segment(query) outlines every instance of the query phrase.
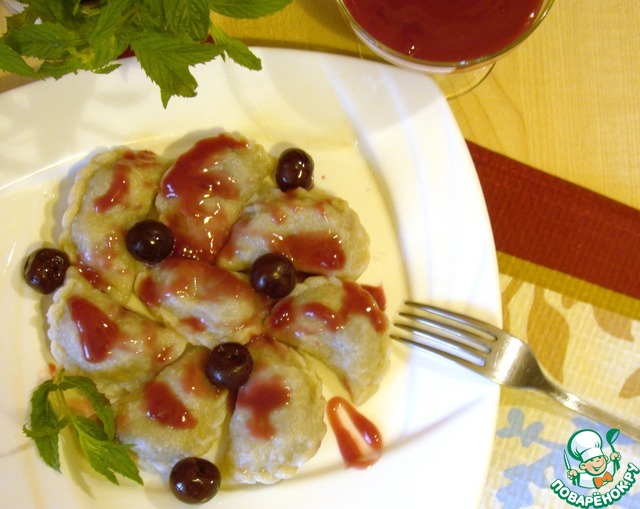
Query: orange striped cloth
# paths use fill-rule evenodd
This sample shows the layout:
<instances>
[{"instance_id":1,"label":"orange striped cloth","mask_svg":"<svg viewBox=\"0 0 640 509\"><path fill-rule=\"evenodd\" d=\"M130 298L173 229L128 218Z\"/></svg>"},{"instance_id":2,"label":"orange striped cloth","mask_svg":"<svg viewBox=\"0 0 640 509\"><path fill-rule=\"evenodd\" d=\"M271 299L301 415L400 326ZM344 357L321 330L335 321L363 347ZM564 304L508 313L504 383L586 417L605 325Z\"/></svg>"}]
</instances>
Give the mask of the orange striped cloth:
<instances>
[{"instance_id":1,"label":"orange striped cloth","mask_svg":"<svg viewBox=\"0 0 640 509\"><path fill-rule=\"evenodd\" d=\"M528 342L547 371L566 389L628 420L640 422L640 211L629 207L469 142L469 147L484 192L498 253L505 329ZM625 470L640 465L640 445L622 434L610 446L605 438L608 428L571 413L544 396L528 391L502 388L489 474L481 507L495 509L594 507L640 508L640 472L637 485L624 480L636 474ZM601 451L608 459L614 451L622 454L612 481L598 489L574 485L567 476L566 461L573 468L580 468L582 458L572 456L569 445L572 434L591 428L602 437Z\"/></svg>"}]
</instances>

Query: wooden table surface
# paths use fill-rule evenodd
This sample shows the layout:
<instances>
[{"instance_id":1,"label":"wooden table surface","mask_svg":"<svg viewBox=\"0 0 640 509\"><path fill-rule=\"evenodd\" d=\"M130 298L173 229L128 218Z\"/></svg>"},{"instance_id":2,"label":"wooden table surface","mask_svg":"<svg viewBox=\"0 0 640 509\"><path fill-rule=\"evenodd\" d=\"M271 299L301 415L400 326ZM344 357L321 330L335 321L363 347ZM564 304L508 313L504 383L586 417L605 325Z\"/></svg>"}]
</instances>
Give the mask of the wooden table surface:
<instances>
[{"instance_id":1,"label":"wooden table surface","mask_svg":"<svg viewBox=\"0 0 640 509\"><path fill-rule=\"evenodd\" d=\"M632 206L640 209L640 66L636 65L640 52L640 3L623 0L596 2L589 0L557 0L549 14L539 28L523 45L500 61L488 79L474 91L449 102L464 135L467 139ZM229 27L250 42L296 46L368 56L369 52L353 36L332 0L298 0L289 9L261 23L235 23Z\"/></svg>"},{"instance_id":2,"label":"wooden table surface","mask_svg":"<svg viewBox=\"0 0 640 509\"><path fill-rule=\"evenodd\" d=\"M640 208L640 32L640 2L617 0L598 2L591 0L556 0L552 10L536 32L516 50L501 60L489 77L476 90L449 102L465 138L636 208ZM222 23L229 32L251 44L302 48L372 57L369 51L359 43L346 24L333 0L297 0L279 14L254 21ZM0 74L0 91L23 85L28 79ZM5 6L0 6L0 14L6 14Z\"/></svg>"}]
</instances>

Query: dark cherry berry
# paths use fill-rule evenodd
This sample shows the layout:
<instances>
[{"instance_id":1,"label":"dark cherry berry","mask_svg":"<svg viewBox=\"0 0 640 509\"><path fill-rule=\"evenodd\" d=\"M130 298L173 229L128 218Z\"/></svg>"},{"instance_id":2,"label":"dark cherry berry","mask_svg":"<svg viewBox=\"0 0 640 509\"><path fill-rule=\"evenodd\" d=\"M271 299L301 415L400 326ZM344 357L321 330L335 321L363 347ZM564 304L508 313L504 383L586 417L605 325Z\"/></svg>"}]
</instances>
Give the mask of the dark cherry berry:
<instances>
[{"instance_id":1,"label":"dark cherry berry","mask_svg":"<svg viewBox=\"0 0 640 509\"><path fill-rule=\"evenodd\" d=\"M24 267L23 274L27 284L39 292L45 294L51 293L63 284L66 272L70 264L69 260L66 254L58 249L48 248L41 248L31 253L27 259Z\"/></svg>"},{"instance_id":2,"label":"dark cherry berry","mask_svg":"<svg viewBox=\"0 0 640 509\"><path fill-rule=\"evenodd\" d=\"M177 462L172 468L169 479L171 489L174 494L180 501L191 504L197 504L206 502L215 496L220 487L221 481L220 473L217 467L212 463L202 458L188 457Z\"/></svg>"},{"instance_id":3,"label":"dark cherry berry","mask_svg":"<svg viewBox=\"0 0 640 509\"><path fill-rule=\"evenodd\" d=\"M252 265L250 277L251 284L256 291L271 298L278 299L285 297L293 290L296 284L297 278L296 270L293 264L289 259L282 255L274 253L268 253L257 258Z\"/></svg>"},{"instance_id":4,"label":"dark cherry berry","mask_svg":"<svg viewBox=\"0 0 640 509\"><path fill-rule=\"evenodd\" d=\"M133 257L141 261L151 264L158 263L170 255L173 249L175 241L174 237L170 229L164 224L158 221L152 220L145 220L135 224L127 233L126 238L126 245L128 250Z\"/></svg>"},{"instance_id":5,"label":"dark cherry berry","mask_svg":"<svg viewBox=\"0 0 640 509\"><path fill-rule=\"evenodd\" d=\"M207 376L214 385L231 390L236 390L247 381L251 372L253 365L253 360L249 351L244 345L233 342L219 344L213 348L209 355L205 368Z\"/></svg>"},{"instance_id":6,"label":"dark cherry berry","mask_svg":"<svg viewBox=\"0 0 640 509\"><path fill-rule=\"evenodd\" d=\"M297 148L292 148L284 151L279 158L275 176L277 185L282 191L286 191L297 188L311 189L313 185L313 176L314 164L313 160L309 154L302 150Z\"/></svg>"}]
</instances>

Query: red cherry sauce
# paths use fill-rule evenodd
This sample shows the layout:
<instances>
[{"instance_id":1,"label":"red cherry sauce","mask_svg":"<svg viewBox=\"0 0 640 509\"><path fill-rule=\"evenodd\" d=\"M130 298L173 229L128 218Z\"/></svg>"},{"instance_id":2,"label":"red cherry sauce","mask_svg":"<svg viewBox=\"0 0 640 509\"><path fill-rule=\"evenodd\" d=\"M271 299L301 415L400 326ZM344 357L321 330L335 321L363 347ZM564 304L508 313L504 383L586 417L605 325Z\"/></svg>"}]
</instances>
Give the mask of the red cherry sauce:
<instances>
[{"instance_id":1,"label":"red cherry sauce","mask_svg":"<svg viewBox=\"0 0 640 509\"><path fill-rule=\"evenodd\" d=\"M247 143L223 134L218 136L200 140L189 150L180 156L162 179L159 194L166 200L176 200L176 204L162 217L174 234L176 243L174 252L192 258L201 259L211 262L215 261L215 254L220 248L226 237L230 224L218 201L238 199L239 190L234 179L225 171L217 168L221 157L227 150L239 150L247 147Z\"/></svg>"},{"instance_id":2,"label":"red cherry sauce","mask_svg":"<svg viewBox=\"0 0 640 509\"><path fill-rule=\"evenodd\" d=\"M217 398L225 391L212 384L206 374L206 365L210 351L206 348L199 348L198 352L192 356L191 362L187 363L183 366L182 373L180 380L181 387L184 392L200 398Z\"/></svg>"},{"instance_id":3,"label":"red cherry sauce","mask_svg":"<svg viewBox=\"0 0 640 509\"><path fill-rule=\"evenodd\" d=\"M129 311L120 311L116 316L109 316L95 305L86 299L78 296L74 296L68 299L68 307L71 318L77 329L84 357L88 362L97 363L105 361L115 349L126 350L133 355L142 355L150 359L151 363L160 366L174 359L175 352L172 345L158 345L158 325L154 322L141 317L135 321L136 327L132 323L126 332L118 326L118 321L124 318Z\"/></svg>"},{"instance_id":4,"label":"red cherry sauce","mask_svg":"<svg viewBox=\"0 0 640 509\"><path fill-rule=\"evenodd\" d=\"M253 238L258 237L269 252L280 254L288 258L294 265L298 271L313 274L325 274L338 271L344 268L346 261L346 257L342 244L342 239L330 231L320 231L285 234L287 218L296 214L301 206L298 202L299 196L295 190L281 194L281 200L276 203L265 203L261 204L269 215L272 223L278 226L275 230L265 233L255 231L250 222L242 218L235 224L229 237L218 254L218 260L231 260L241 252L242 241L246 238ZM322 221L326 221L326 204L323 200L312 205Z\"/></svg>"},{"instance_id":5,"label":"red cherry sauce","mask_svg":"<svg viewBox=\"0 0 640 509\"><path fill-rule=\"evenodd\" d=\"M328 233L300 233L302 234L289 235L283 238L281 246L275 250L288 257L300 271L312 273L323 273L337 271L343 268L346 262L346 256L342 247L340 238L336 235Z\"/></svg>"},{"instance_id":6,"label":"red cherry sauce","mask_svg":"<svg viewBox=\"0 0 640 509\"><path fill-rule=\"evenodd\" d=\"M274 307L270 315L268 325L275 330L293 327L298 328L300 316L317 319L321 322L330 330L337 331L345 326L350 317L354 315L362 315L368 317L374 330L380 333L384 332L388 326L388 319L386 315L378 306L372 295L363 287L354 282L348 281L342 281L344 295L340 306L337 310L318 302L309 302L299 305L295 305L295 301L289 297L278 302ZM297 334L305 332L301 330Z\"/></svg>"},{"instance_id":7,"label":"red cherry sauce","mask_svg":"<svg viewBox=\"0 0 640 509\"><path fill-rule=\"evenodd\" d=\"M270 417L274 411L285 406L290 398L289 390L284 381L281 377L275 375L270 377L256 377L252 378L240 388L236 402L236 406L250 410L250 417L247 423L248 429L252 436L264 440L271 440L277 431L271 422Z\"/></svg>"},{"instance_id":8,"label":"red cherry sauce","mask_svg":"<svg viewBox=\"0 0 640 509\"><path fill-rule=\"evenodd\" d=\"M75 266L82 275L94 288L107 292L109 291L111 285L108 283L100 273L91 267L83 260L79 260L75 264Z\"/></svg>"},{"instance_id":9,"label":"red cherry sauce","mask_svg":"<svg viewBox=\"0 0 640 509\"><path fill-rule=\"evenodd\" d=\"M382 311L386 310L387 302L386 295L382 286L362 285L362 288L366 290L370 294L372 295L378 306Z\"/></svg>"},{"instance_id":10,"label":"red cherry sauce","mask_svg":"<svg viewBox=\"0 0 640 509\"><path fill-rule=\"evenodd\" d=\"M93 287L108 293L114 287L107 274L114 272L115 268L119 266L119 272L123 275L127 270L120 262L121 253L123 249L124 236L119 232L112 230L102 236L102 242L96 244L87 252L82 252L78 253L79 259L74 265Z\"/></svg>"},{"instance_id":11,"label":"red cherry sauce","mask_svg":"<svg viewBox=\"0 0 640 509\"><path fill-rule=\"evenodd\" d=\"M346 400L340 397L332 397L327 404L327 414L330 425L335 435L342 456L347 467L363 469L372 466L382 456L383 442L380 432L372 422L360 413Z\"/></svg>"},{"instance_id":12,"label":"red cherry sauce","mask_svg":"<svg viewBox=\"0 0 640 509\"><path fill-rule=\"evenodd\" d=\"M167 384L161 381L151 380L143 387L143 396L147 416L161 425L177 429L191 429L197 425L197 421L184 404L177 396Z\"/></svg>"},{"instance_id":13,"label":"red cherry sauce","mask_svg":"<svg viewBox=\"0 0 640 509\"><path fill-rule=\"evenodd\" d=\"M130 151L125 152L114 164L112 180L108 189L102 196L98 197L94 200L94 210L99 213L103 213L108 211L118 205L128 205L130 182L130 172L135 168L144 168L153 167L157 165L156 155L150 151Z\"/></svg>"},{"instance_id":14,"label":"red cherry sauce","mask_svg":"<svg viewBox=\"0 0 640 509\"><path fill-rule=\"evenodd\" d=\"M102 362L108 357L115 345L122 343L122 336L117 323L110 318L102 311L86 299L79 297L71 297L68 301L68 308L72 319L76 326L85 359L90 362L95 363Z\"/></svg>"},{"instance_id":15,"label":"red cherry sauce","mask_svg":"<svg viewBox=\"0 0 640 509\"><path fill-rule=\"evenodd\" d=\"M179 429L189 429L195 427L199 422L180 397L168 384L162 381L152 380L143 387L143 398L146 415L151 419L164 426ZM203 400L219 398L224 391L211 384L206 375L205 368L209 352L207 348L201 347L196 350L192 350L181 359L181 364L177 379L180 391L192 401L194 397L206 404Z\"/></svg>"},{"instance_id":16,"label":"red cherry sauce","mask_svg":"<svg viewBox=\"0 0 640 509\"><path fill-rule=\"evenodd\" d=\"M344 0L345 6L359 25L376 39L389 48L417 59L439 62L455 62L475 59L500 51L524 34L533 22L542 5L543 0Z\"/></svg>"},{"instance_id":17,"label":"red cherry sauce","mask_svg":"<svg viewBox=\"0 0 640 509\"><path fill-rule=\"evenodd\" d=\"M183 258L169 258L158 264L152 269L152 273L141 278L135 291L144 303L152 307L156 307L160 305L166 300L173 297L189 297L211 302L219 302L232 298L252 302L257 306L262 307L262 303L266 301L253 290L248 282L240 279L228 271L198 260ZM199 329L204 326L195 318L189 318L185 320L192 322L195 329ZM154 274L162 275L154 279Z\"/></svg>"}]
</instances>

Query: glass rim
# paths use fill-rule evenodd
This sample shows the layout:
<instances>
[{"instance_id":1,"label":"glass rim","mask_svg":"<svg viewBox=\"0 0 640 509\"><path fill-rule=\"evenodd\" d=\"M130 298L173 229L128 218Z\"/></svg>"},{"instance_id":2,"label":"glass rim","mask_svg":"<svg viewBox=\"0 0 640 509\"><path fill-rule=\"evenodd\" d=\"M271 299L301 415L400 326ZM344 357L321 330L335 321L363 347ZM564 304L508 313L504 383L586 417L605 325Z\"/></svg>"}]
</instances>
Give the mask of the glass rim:
<instances>
[{"instance_id":1,"label":"glass rim","mask_svg":"<svg viewBox=\"0 0 640 509\"><path fill-rule=\"evenodd\" d=\"M536 18L526 31L506 46L494 52L472 59L467 59L456 61L439 61L416 58L396 50L380 42L361 26L344 4L344 0L337 0L338 5L357 36L377 55L400 66L416 69L443 73L475 68L488 65L512 50L529 37L537 28L547 15L556 0L544 0Z\"/></svg>"}]
</instances>

